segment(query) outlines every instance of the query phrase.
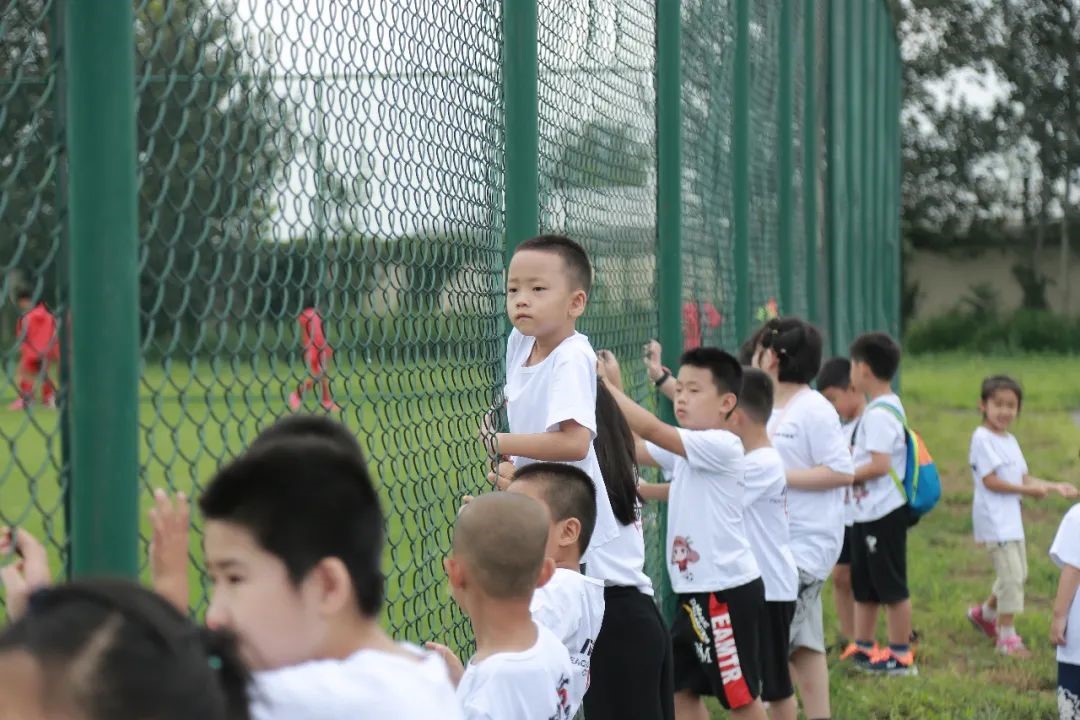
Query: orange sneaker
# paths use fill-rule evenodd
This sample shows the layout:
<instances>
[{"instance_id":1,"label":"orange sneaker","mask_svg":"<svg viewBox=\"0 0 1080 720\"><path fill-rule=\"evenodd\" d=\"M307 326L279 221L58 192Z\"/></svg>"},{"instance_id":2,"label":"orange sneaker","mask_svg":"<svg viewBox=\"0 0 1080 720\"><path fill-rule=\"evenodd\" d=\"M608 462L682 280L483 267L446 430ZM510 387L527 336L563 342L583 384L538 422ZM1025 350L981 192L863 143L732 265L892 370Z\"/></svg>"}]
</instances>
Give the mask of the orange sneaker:
<instances>
[{"instance_id":1,"label":"orange sneaker","mask_svg":"<svg viewBox=\"0 0 1080 720\"><path fill-rule=\"evenodd\" d=\"M865 669L872 674L895 676L913 676L919 673L915 664L914 655L910 650L900 654L894 652L891 648L885 647L878 653Z\"/></svg>"},{"instance_id":2,"label":"orange sneaker","mask_svg":"<svg viewBox=\"0 0 1080 720\"><path fill-rule=\"evenodd\" d=\"M866 667L870 665L880 652L879 648L876 644L868 651L862 648L857 644L853 642L848 645L843 652L840 657L841 662L852 661L857 667Z\"/></svg>"}]
</instances>

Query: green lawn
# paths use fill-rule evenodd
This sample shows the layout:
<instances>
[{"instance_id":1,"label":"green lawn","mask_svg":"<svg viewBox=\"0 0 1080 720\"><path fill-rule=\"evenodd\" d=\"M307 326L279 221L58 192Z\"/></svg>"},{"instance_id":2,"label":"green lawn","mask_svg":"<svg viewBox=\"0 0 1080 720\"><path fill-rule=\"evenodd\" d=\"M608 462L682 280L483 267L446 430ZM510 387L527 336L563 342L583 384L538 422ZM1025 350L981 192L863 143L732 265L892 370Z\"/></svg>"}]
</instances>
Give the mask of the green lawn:
<instances>
[{"instance_id":1,"label":"green lawn","mask_svg":"<svg viewBox=\"0 0 1080 720\"><path fill-rule=\"evenodd\" d=\"M1019 377L1028 392L1016 431L1034 473L1050 479L1080 480L1080 433L1068 413L1080 409L1080 381L1075 360L1059 358L985 359L947 356L915 358L904 367L903 394L913 423L929 444L945 480L943 503L912 532L909 563L916 625L922 636L919 678L872 679L836 668L833 673L834 717L842 719L927 718L1054 718L1055 662L1046 637L1057 574L1045 553L1068 502L1058 499L1029 503L1025 515L1029 555L1028 610L1017 622L1036 656L1028 662L1001 657L964 619L965 606L984 597L992 580L988 557L971 540L970 505L971 481L967 467L967 443L977 422L978 383L988 373L1009 372ZM459 495L482 487L480 450L473 438L477 417L490 400L491 367L480 364L467 369L382 367L348 380L336 399L346 408L341 418L356 430L372 460L389 512L389 606L386 623L400 636L415 641L442 638L462 647L467 639L460 617L446 595L441 565ZM149 488L162 486L193 491L217 466L273 418L285 413L284 400L297 368L280 365L257 367L225 362L213 366L153 368L146 372L141 412L144 504L149 500ZM16 523L51 538L56 568L64 535L57 471L60 455L55 413L24 414L0 410L0 448L12 450L0 456L0 522ZM204 608L202 582L192 584L195 607ZM830 636L835 625L828 593L825 600ZM196 562L200 556L197 534L191 549Z\"/></svg>"}]
</instances>

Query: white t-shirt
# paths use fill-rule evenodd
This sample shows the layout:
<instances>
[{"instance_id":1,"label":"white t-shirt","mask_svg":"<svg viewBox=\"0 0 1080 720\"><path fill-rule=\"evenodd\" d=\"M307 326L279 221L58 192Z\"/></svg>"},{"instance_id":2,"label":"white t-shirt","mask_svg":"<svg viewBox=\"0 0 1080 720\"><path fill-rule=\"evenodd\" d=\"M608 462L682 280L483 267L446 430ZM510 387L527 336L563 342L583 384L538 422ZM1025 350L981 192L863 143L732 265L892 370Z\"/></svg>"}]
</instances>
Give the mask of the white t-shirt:
<instances>
[{"instance_id":1,"label":"white t-shirt","mask_svg":"<svg viewBox=\"0 0 1080 720\"><path fill-rule=\"evenodd\" d=\"M788 602L797 600L798 588L798 570L789 546L789 532L786 502L787 490L785 471L779 455L772 447L764 447L745 454L744 521L749 542L763 578L766 601Z\"/></svg>"},{"instance_id":2,"label":"white t-shirt","mask_svg":"<svg viewBox=\"0 0 1080 720\"><path fill-rule=\"evenodd\" d=\"M844 518L846 527L851 527L854 523L854 507L851 487L844 487ZM843 424L841 428L849 447L854 451L854 434L860 423L861 417L858 417L848 422Z\"/></svg>"},{"instance_id":3,"label":"white t-shirt","mask_svg":"<svg viewBox=\"0 0 1080 720\"><path fill-rule=\"evenodd\" d=\"M838 414L826 398L816 391L805 389L789 400L786 407L775 407L767 425L772 444L781 457L787 471L826 466L838 473L853 474L851 450L842 431ZM843 487L820 490L805 490L788 487L788 506L791 549L799 568L818 579L824 580L829 576L842 548L844 528Z\"/></svg>"},{"instance_id":4,"label":"white t-shirt","mask_svg":"<svg viewBox=\"0 0 1080 720\"><path fill-rule=\"evenodd\" d=\"M981 425L973 434L970 447L969 460L973 475L974 491L972 510L975 542L1005 542L1025 539L1021 511L1021 495L1014 493L1000 493L987 489L983 480L993 472L1003 481L1020 487L1029 469L1020 447L1014 436L1008 433L998 434Z\"/></svg>"},{"instance_id":5,"label":"white t-shirt","mask_svg":"<svg viewBox=\"0 0 1080 720\"><path fill-rule=\"evenodd\" d=\"M854 467L858 468L871 461L871 452L890 454L892 468L901 482L905 476L907 464L907 447L904 426L890 409L878 405L887 405L898 410L906 419L906 414L898 396L891 393L874 400L867 405L854 438ZM860 523L871 522L882 518L906 504L906 499L897 486L892 476L887 473L881 476L870 479L852 488L852 495L854 502L854 521Z\"/></svg>"},{"instance_id":6,"label":"white t-shirt","mask_svg":"<svg viewBox=\"0 0 1080 720\"><path fill-rule=\"evenodd\" d=\"M743 518L744 454L741 441L733 433L717 429L700 431L679 429L686 452L686 459L650 443L646 443L647 451L660 467L672 476L668 506L667 557L672 589L679 594L719 591L743 585L761 576L749 544Z\"/></svg>"},{"instance_id":7,"label":"white t-shirt","mask_svg":"<svg viewBox=\"0 0 1080 720\"><path fill-rule=\"evenodd\" d=\"M1080 503L1072 507L1063 518L1050 550L1050 558L1060 567L1066 564L1080 569ZM1072 599L1066 626L1066 644L1058 647L1056 659L1060 662L1080 666L1080 589Z\"/></svg>"},{"instance_id":8,"label":"white t-shirt","mask_svg":"<svg viewBox=\"0 0 1080 720\"><path fill-rule=\"evenodd\" d=\"M364 718L372 720L424 720L434 717L460 719L462 715L442 657L402 643L401 647L416 659L374 650L361 650L343 660L318 660L276 670L255 673L251 694L251 712L253 720L340 720L344 718Z\"/></svg>"},{"instance_id":9,"label":"white t-shirt","mask_svg":"<svg viewBox=\"0 0 1080 720\"><path fill-rule=\"evenodd\" d=\"M527 434L557 431L561 422L573 420L590 431L593 440L596 436L596 356L586 336L576 333L565 340L541 362L529 367L525 367L535 341L532 337L525 336L515 329L509 335L506 359L507 377L505 392L510 433ZM589 444L588 455L581 461L570 463L587 473L594 482L597 500L597 517L594 532L583 563L591 564L596 553L612 553L620 557L633 551L624 546L610 503L593 445ZM515 467L521 467L535 461L524 457L515 457Z\"/></svg>"},{"instance_id":10,"label":"white t-shirt","mask_svg":"<svg viewBox=\"0 0 1080 720\"><path fill-rule=\"evenodd\" d=\"M525 651L514 653L497 653L479 663L469 662L457 690L457 697L463 708L466 720L568 720L572 717L569 695L569 687L574 673L567 650L553 633L537 623L538 638L533 647ZM442 717L438 713L429 717Z\"/></svg>"},{"instance_id":11,"label":"white t-shirt","mask_svg":"<svg viewBox=\"0 0 1080 720\"><path fill-rule=\"evenodd\" d=\"M569 654L573 672L569 688L569 699L572 715L577 712L589 687L591 657L603 618L605 606L603 582L594 578L585 577L579 572L557 567L550 581L534 592L530 608L534 621L548 629L560 639Z\"/></svg>"},{"instance_id":12,"label":"white t-shirt","mask_svg":"<svg viewBox=\"0 0 1080 720\"><path fill-rule=\"evenodd\" d=\"M618 525L619 537L604 547L615 552L598 552L591 555L585 568L585 575L601 580L605 586L633 587L651 597L654 593L652 582L648 575L644 573L645 547L642 519L642 509L639 502L635 508L634 521L627 525Z\"/></svg>"}]
</instances>

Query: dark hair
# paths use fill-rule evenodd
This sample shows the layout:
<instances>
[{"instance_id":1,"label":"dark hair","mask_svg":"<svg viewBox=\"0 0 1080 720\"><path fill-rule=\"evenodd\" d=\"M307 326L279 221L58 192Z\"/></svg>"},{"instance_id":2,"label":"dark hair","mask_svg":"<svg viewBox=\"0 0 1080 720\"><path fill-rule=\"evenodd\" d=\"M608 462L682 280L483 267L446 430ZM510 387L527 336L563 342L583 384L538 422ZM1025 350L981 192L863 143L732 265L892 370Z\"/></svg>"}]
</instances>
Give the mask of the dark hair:
<instances>
[{"instance_id":1,"label":"dark hair","mask_svg":"<svg viewBox=\"0 0 1080 720\"><path fill-rule=\"evenodd\" d=\"M641 500L637 485L638 471L634 438L631 428L613 396L602 381L598 381L596 411L597 434L593 444L600 469L614 516L621 525L629 525L636 521Z\"/></svg>"},{"instance_id":2,"label":"dark hair","mask_svg":"<svg viewBox=\"0 0 1080 720\"><path fill-rule=\"evenodd\" d=\"M562 258L567 267L574 287L584 290L586 294L591 293L592 277L592 266L587 253L581 245L567 237L560 235L540 235L524 241L515 248L514 253L528 250L552 253L556 254Z\"/></svg>"},{"instance_id":3,"label":"dark hair","mask_svg":"<svg viewBox=\"0 0 1080 720\"><path fill-rule=\"evenodd\" d=\"M515 472L513 482L535 482L541 485L544 501L556 522L574 518L579 520L581 527L578 543L580 554L584 554L588 548L596 523L597 510L596 488L588 474L574 466L560 463L541 462L524 466Z\"/></svg>"},{"instance_id":4,"label":"dark hair","mask_svg":"<svg viewBox=\"0 0 1080 720\"><path fill-rule=\"evenodd\" d=\"M198 501L206 519L232 522L249 530L261 547L282 560L293 583L298 585L318 562L329 557L339 558L349 571L360 611L369 618L378 614L383 602L384 580L380 567L384 538L384 523L379 500L362 453L347 431L336 421L293 418L274 425L260 436L245 453L219 470ZM303 428L316 428L322 424L322 431L303 432Z\"/></svg>"},{"instance_id":5,"label":"dark hair","mask_svg":"<svg viewBox=\"0 0 1080 720\"><path fill-rule=\"evenodd\" d=\"M763 425L767 423L772 412L774 400L774 391L772 379L764 372L758 369L749 367L743 369L741 388L738 399L738 407L755 423Z\"/></svg>"},{"instance_id":6,"label":"dark hair","mask_svg":"<svg viewBox=\"0 0 1080 720\"><path fill-rule=\"evenodd\" d=\"M33 291L28 287L24 286L16 287L15 294L15 298L16 302L24 300L33 300Z\"/></svg>"},{"instance_id":7,"label":"dark hair","mask_svg":"<svg viewBox=\"0 0 1080 720\"><path fill-rule=\"evenodd\" d=\"M739 349L738 357L739 363L743 366L752 366L754 357L761 342L761 339L767 329L763 326L759 328L743 342Z\"/></svg>"},{"instance_id":8,"label":"dark hair","mask_svg":"<svg viewBox=\"0 0 1080 720\"><path fill-rule=\"evenodd\" d=\"M901 351L899 346L888 334L880 332L873 332L860 335L853 342L850 348L849 353L852 362L865 362L877 379L884 381L890 381L894 378L899 367L901 356Z\"/></svg>"},{"instance_id":9,"label":"dark hair","mask_svg":"<svg viewBox=\"0 0 1080 720\"><path fill-rule=\"evenodd\" d=\"M733 393L737 399L740 393L743 370L737 359L727 352L715 347L698 347L685 352L680 359L680 365L705 369L709 370L716 386L720 393Z\"/></svg>"},{"instance_id":10,"label":"dark hair","mask_svg":"<svg viewBox=\"0 0 1080 720\"><path fill-rule=\"evenodd\" d=\"M778 381L787 383L808 384L813 381L820 368L823 342L820 332L814 325L795 317L784 317L771 320L761 329L758 344L764 349L771 349L779 360Z\"/></svg>"},{"instance_id":11,"label":"dark hair","mask_svg":"<svg viewBox=\"0 0 1080 720\"><path fill-rule=\"evenodd\" d=\"M845 391L851 386L851 363L847 358L835 357L824 362L816 380L816 389L820 392L830 388L838 388Z\"/></svg>"},{"instance_id":12,"label":"dark hair","mask_svg":"<svg viewBox=\"0 0 1080 720\"><path fill-rule=\"evenodd\" d=\"M254 448L262 446L269 442L285 437L303 437L322 438L339 446L343 451L357 453L363 459L363 452L354 434L343 424L324 415L304 414L288 415L277 421L259 434L248 448Z\"/></svg>"},{"instance_id":13,"label":"dark hair","mask_svg":"<svg viewBox=\"0 0 1080 720\"><path fill-rule=\"evenodd\" d=\"M1019 382L1009 376L1003 375L994 375L984 379L981 386L981 400L984 402L988 400L998 391L1012 391L1017 397L1018 412L1022 408L1023 396L1023 389Z\"/></svg>"},{"instance_id":14,"label":"dark hair","mask_svg":"<svg viewBox=\"0 0 1080 720\"><path fill-rule=\"evenodd\" d=\"M0 633L0 652L24 651L33 657L47 678L46 688L57 688L64 704L80 711L90 720L189 720L247 720L249 677L231 635L196 626L156 593L125 580L98 579L77 581L37 591L31 596L27 613Z\"/></svg>"}]
</instances>

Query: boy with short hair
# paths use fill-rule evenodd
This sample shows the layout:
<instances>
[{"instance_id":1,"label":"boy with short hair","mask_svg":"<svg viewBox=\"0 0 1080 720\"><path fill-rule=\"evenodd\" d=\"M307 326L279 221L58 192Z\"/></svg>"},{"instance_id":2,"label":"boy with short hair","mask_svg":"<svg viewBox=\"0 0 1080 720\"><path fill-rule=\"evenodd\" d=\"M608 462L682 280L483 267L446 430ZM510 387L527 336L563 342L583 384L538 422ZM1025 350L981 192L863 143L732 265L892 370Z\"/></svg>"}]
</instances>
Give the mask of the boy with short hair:
<instances>
[{"instance_id":1,"label":"boy with short hair","mask_svg":"<svg viewBox=\"0 0 1080 720\"><path fill-rule=\"evenodd\" d=\"M26 288L19 288L16 292L16 304L21 314L16 324L16 335L20 342L20 362L18 368L18 388L19 396L8 408L12 410L27 409L33 401L35 384L41 382L41 403L47 408L56 408L55 387L49 375L49 365L59 360L59 346L56 321L43 302L34 303L32 292Z\"/></svg>"},{"instance_id":2,"label":"boy with short hair","mask_svg":"<svg viewBox=\"0 0 1080 720\"><path fill-rule=\"evenodd\" d=\"M768 705L769 716L774 720L796 720L797 704L788 661L791 629L798 591L798 569L790 548L786 501L787 490L786 471L780 456L771 445L766 427L773 407L773 386L770 378L762 371L744 367L738 402L730 422L731 429L740 439L744 448L744 521L749 542L762 575L765 588L765 610L761 626L762 698Z\"/></svg>"},{"instance_id":3,"label":"boy with short hair","mask_svg":"<svg viewBox=\"0 0 1080 720\"><path fill-rule=\"evenodd\" d=\"M577 712L589 687L591 655L603 620L605 607L603 582L580 574L580 561L588 546L595 522L596 511L595 488L589 476L577 468L559 463L534 463L517 471L507 491L529 496L543 503L551 516L545 555L554 561L555 567L551 580L535 590L530 608L534 620L554 633L568 650L574 671L569 688L569 701L572 715Z\"/></svg>"},{"instance_id":4,"label":"boy with short hair","mask_svg":"<svg viewBox=\"0 0 1080 720\"><path fill-rule=\"evenodd\" d=\"M642 464L661 468L674 477L670 484L641 487L643 498L668 501L668 571L681 608L672 626L675 665L676 715L680 718L707 718L701 695L714 695L737 718L765 719L767 714L761 701L760 635L765 594L761 573L749 544L743 516L744 454L741 440L726 429L737 404L744 371L734 357L717 348L697 348L683 354L675 391L675 409L680 428L668 425L608 384L634 432L646 442L638 441L638 460Z\"/></svg>"},{"instance_id":5,"label":"boy with short hair","mask_svg":"<svg viewBox=\"0 0 1080 720\"><path fill-rule=\"evenodd\" d=\"M465 669L445 648L439 648L446 660L467 720L552 720L568 720L571 716L570 686L574 674L567 649L552 632L533 618L530 609L535 589L549 581L554 571L554 560L545 556L549 536L550 516L543 504L523 493L504 492L480 496L462 508L455 526L452 554L444 561L453 597L471 622L476 640L476 651Z\"/></svg>"},{"instance_id":6,"label":"boy with short hair","mask_svg":"<svg viewBox=\"0 0 1080 720\"><path fill-rule=\"evenodd\" d=\"M568 463L586 472L595 484L597 513L595 530L584 563L588 575L602 579L613 579L625 557L633 553L628 534L620 534L595 452L597 357L587 337L576 331L576 322L584 313L592 282L592 267L584 248L568 238L556 235L543 235L526 240L516 248L508 267L506 309L514 328L507 341L505 394L509 433L494 433L485 421L484 438L493 457L510 456L517 468L539 461Z\"/></svg>"},{"instance_id":7,"label":"boy with short hair","mask_svg":"<svg viewBox=\"0 0 1080 720\"><path fill-rule=\"evenodd\" d=\"M851 383L851 366L848 358L836 357L824 362L816 380L816 388L836 409L842 423L842 429L850 446L854 445L854 434L866 405L865 396L857 391ZM845 487L844 501L845 525L843 544L840 555L832 574L835 606L841 630L842 661L856 654L857 648L852 641L855 636L854 623L854 600L851 588L851 537L854 514L851 488Z\"/></svg>"},{"instance_id":8,"label":"boy with short hair","mask_svg":"<svg viewBox=\"0 0 1080 720\"><path fill-rule=\"evenodd\" d=\"M378 625L383 596L382 554L384 535L382 511L360 447L343 426L327 418L290 418L266 430L246 452L219 470L198 501L205 518L204 545L208 571L214 585L206 624L235 632L244 659L255 672L251 710L253 719L362 717L401 720L406 718L461 717L442 659L413 646L394 642Z\"/></svg>"},{"instance_id":9,"label":"boy with short hair","mask_svg":"<svg viewBox=\"0 0 1080 720\"><path fill-rule=\"evenodd\" d=\"M311 376L302 381L289 398L289 407L295 411L301 409L304 395L318 383L322 391L322 407L329 412L338 412L342 409L332 400L328 372L333 356L333 350L326 337L322 317L316 306L314 297L308 297L305 302L305 307L298 317L305 362Z\"/></svg>"},{"instance_id":10,"label":"boy with short hair","mask_svg":"<svg viewBox=\"0 0 1080 720\"><path fill-rule=\"evenodd\" d=\"M918 674L910 644L912 611L907 581L906 538L910 519L906 498L895 478L905 477L907 457L906 431L900 417L905 417L903 405L890 386L901 360L900 347L886 333L874 332L859 336L850 347L851 383L856 390L869 399L854 437L855 484L853 488L852 587L855 604L855 662L872 673L895 675ZM879 605L885 605L889 644L879 651L874 640Z\"/></svg>"}]
</instances>

